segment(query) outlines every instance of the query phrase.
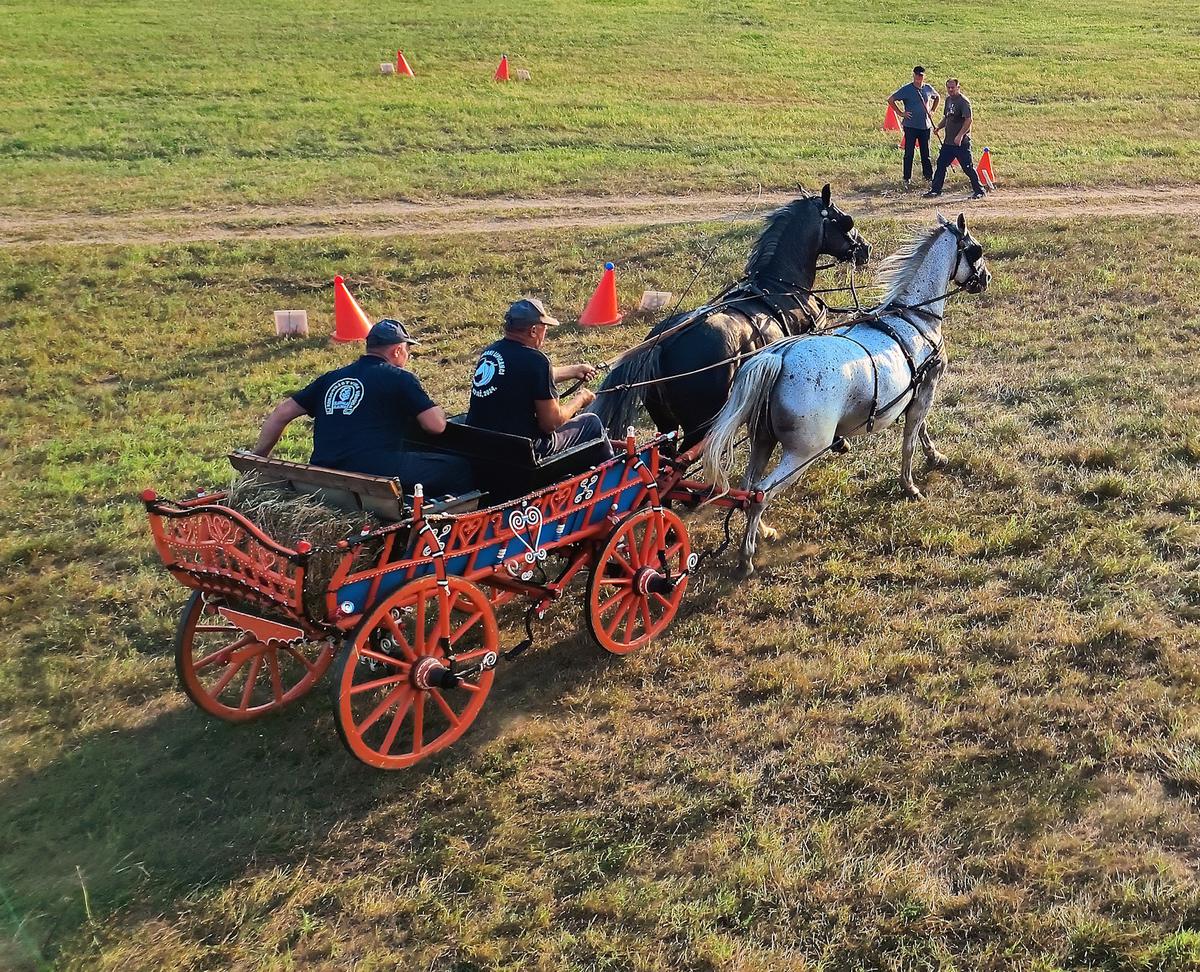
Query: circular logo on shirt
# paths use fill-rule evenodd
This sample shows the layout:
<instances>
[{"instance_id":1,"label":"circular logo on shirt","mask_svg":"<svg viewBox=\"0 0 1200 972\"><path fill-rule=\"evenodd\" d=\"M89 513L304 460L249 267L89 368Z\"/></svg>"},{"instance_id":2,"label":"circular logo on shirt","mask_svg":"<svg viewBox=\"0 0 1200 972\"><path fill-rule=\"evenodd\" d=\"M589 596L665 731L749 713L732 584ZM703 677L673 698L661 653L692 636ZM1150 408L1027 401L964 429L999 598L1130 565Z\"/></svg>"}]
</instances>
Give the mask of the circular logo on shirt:
<instances>
[{"instance_id":1,"label":"circular logo on shirt","mask_svg":"<svg viewBox=\"0 0 1200 972\"><path fill-rule=\"evenodd\" d=\"M501 354L494 350L487 350L481 355L472 379L472 395L479 397L486 397L494 393L496 389L492 384L496 376L505 374L505 363Z\"/></svg>"},{"instance_id":2,"label":"circular logo on shirt","mask_svg":"<svg viewBox=\"0 0 1200 972\"><path fill-rule=\"evenodd\" d=\"M326 415L332 415L338 412L348 416L352 414L361 402L364 396L364 388L361 382L355 378L342 378L332 384L325 395L324 406Z\"/></svg>"}]
</instances>

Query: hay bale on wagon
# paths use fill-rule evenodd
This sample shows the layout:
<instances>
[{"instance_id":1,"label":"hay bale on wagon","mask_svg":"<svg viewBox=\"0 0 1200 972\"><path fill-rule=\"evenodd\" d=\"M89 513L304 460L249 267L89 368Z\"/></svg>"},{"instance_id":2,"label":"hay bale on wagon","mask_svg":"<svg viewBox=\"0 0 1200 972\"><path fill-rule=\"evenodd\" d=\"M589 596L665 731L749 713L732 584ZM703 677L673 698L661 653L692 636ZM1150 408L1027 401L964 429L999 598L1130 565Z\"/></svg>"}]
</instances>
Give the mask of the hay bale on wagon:
<instances>
[{"instance_id":1,"label":"hay bale on wagon","mask_svg":"<svg viewBox=\"0 0 1200 972\"><path fill-rule=\"evenodd\" d=\"M374 529L386 522L367 511L348 512L323 503L313 495L296 492L286 486L255 473L245 473L236 477L229 488L225 504L243 515L280 544L293 548L302 540L307 540L312 546L304 592L305 607L313 618L326 618L325 593L345 552L337 548L338 542L361 531L365 524ZM372 537L357 546L356 567L378 561L383 543L382 538Z\"/></svg>"}]
</instances>

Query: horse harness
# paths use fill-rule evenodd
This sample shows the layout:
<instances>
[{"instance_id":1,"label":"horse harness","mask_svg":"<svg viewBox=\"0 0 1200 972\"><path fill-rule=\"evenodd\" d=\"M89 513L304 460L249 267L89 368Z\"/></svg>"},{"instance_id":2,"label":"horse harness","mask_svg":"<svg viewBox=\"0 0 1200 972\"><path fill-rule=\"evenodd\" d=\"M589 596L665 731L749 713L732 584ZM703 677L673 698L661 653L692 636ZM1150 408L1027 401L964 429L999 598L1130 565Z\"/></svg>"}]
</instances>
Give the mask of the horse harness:
<instances>
[{"instance_id":1,"label":"horse harness","mask_svg":"<svg viewBox=\"0 0 1200 972\"><path fill-rule=\"evenodd\" d=\"M874 356L866 346L848 334L830 329L819 333L847 340L860 347L871 363L873 378L873 391L871 412L865 424L866 432L873 432L876 419L881 412L885 413L924 381L928 373L940 364L944 364L944 339L939 333L936 341L907 313L925 317L941 322L943 315L929 310L929 306L949 297L958 291L968 287L978 279L978 261L982 256L982 247L951 227L957 241L957 253L950 280L955 285L944 294L918 304L889 304L872 313L836 326L848 329L861 324L875 329L885 334L901 350L910 371L910 381L906 389L881 408L878 399L879 383L878 368ZM930 355L918 365L901 337L885 318L889 316L898 317L908 323L931 350ZM968 262L969 278L962 284L956 283L961 261L965 258Z\"/></svg>"},{"instance_id":2,"label":"horse harness","mask_svg":"<svg viewBox=\"0 0 1200 972\"><path fill-rule=\"evenodd\" d=\"M784 336L794 336L813 331L825 317L826 303L804 288L791 288L773 292L762 286L756 278L746 278L733 285L719 299L724 308L739 311L746 316L753 331L752 347L758 350L773 342L764 329L761 314L748 306L756 303L765 307L767 316L779 326ZM815 313L809 303L810 299L816 302L818 309Z\"/></svg>"}]
</instances>

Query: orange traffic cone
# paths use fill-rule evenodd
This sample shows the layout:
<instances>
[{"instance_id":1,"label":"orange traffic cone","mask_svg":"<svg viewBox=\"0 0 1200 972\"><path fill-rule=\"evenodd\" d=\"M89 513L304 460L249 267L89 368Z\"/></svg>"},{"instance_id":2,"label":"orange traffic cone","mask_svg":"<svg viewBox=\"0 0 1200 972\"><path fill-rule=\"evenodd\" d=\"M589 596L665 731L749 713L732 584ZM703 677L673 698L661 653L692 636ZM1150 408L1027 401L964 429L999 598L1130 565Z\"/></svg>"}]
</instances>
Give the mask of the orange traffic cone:
<instances>
[{"instance_id":1,"label":"orange traffic cone","mask_svg":"<svg viewBox=\"0 0 1200 972\"><path fill-rule=\"evenodd\" d=\"M586 326L602 326L620 323L622 319L618 305L614 265L610 262L605 264L604 272L600 281L578 322Z\"/></svg>"},{"instance_id":2,"label":"orange traffic cone","mask_svg":"<svg viewBox=\"0 0 1200 972\"><path fill-rule=\"evenodd\" d=\"M508 59L505 53L502 57L494 75L494 81L510 81Z\"/></svg>"},{"instance_id":3,"label":"orange traffic cone","mask_svg":"<svg viewBox=\"0 0 1200 972\"><path fill-rule=\"evenodd\" d=\"M333 340L341 342L348 342L365 340L372 324L357 302L345 286L343 276L337 275L334 280L335 293L334 298L335 328Z\"/></svg>"},{"instance_id":4,"label":"orange traffic cone","mask_svg":"<svg viewBox=\"0 0 1200 972\"><path fill-rule=\"evenodd\" d=\"M976 169L982 182L990 189L994 189L996 184L992 168L989 148L985 147Z\"/></svg>"},{"instance_id":5,"label":"orange traffic cone","mask_svg":"<svg viewBox=\"0 0 1200 972\"><path fill-rule=\"evenodd\" d=\"M902 133L897 147L901 150L905 148L905 137Z\"/></svg>"},{"instance_id":6,"label":"orange traffic cone","mask_svg":"<svg viewBox=\"0 0 1200 972\"><path fill-rule=\"evenodd\" d=\"M415 75L401 51L397 50L396 59L396 74L402 76L415 77Z\"/></svg>"},{"instance_id":7,"label":"orange traffic cone","mask_svg":"<svg viewBox=\"0 0 1200 972\"><path fill-rule=\"evenodd\" d=\"M901 127L893 105L889 101L885 117L883 127L883 131L899 131Z\"/></svg>"}]
</instances>

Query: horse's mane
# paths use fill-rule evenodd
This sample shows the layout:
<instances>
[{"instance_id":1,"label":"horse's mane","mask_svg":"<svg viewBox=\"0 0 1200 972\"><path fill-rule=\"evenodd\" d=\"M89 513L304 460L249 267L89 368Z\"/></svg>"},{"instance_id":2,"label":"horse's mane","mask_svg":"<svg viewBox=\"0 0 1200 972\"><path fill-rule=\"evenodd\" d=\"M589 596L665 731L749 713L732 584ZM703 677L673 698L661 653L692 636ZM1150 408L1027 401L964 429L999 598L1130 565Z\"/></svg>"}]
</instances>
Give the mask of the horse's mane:
<instances>
[{"instance_id":1,"label":"horse's mane","mask_svg":"<svg viewBox=\"0 0 1200 972\"><path fill-rule=\"evenodd\" d=\"M795 200L773 211L765 217L765 227L750 252L745 269L745 276L751 277L770 266L774 258L778 247L784 235L791 227L791 220L800 214L803 204L812 197L805 193Z\"/></svg>"},{"instance_id":2,"label":"horse's mane","mask_svg":"<svg viewBox=\"0 0 1200 972\"><path fill-rule=\"evenodd\" d=\"M898 300L911 279L914 272L921 264L945 227L941 222L929 229L916 231L903 243L899 249L881 262L877 272L877 282L888 289L880 305L884 307Z\"/></svg>"}]
</instances>

